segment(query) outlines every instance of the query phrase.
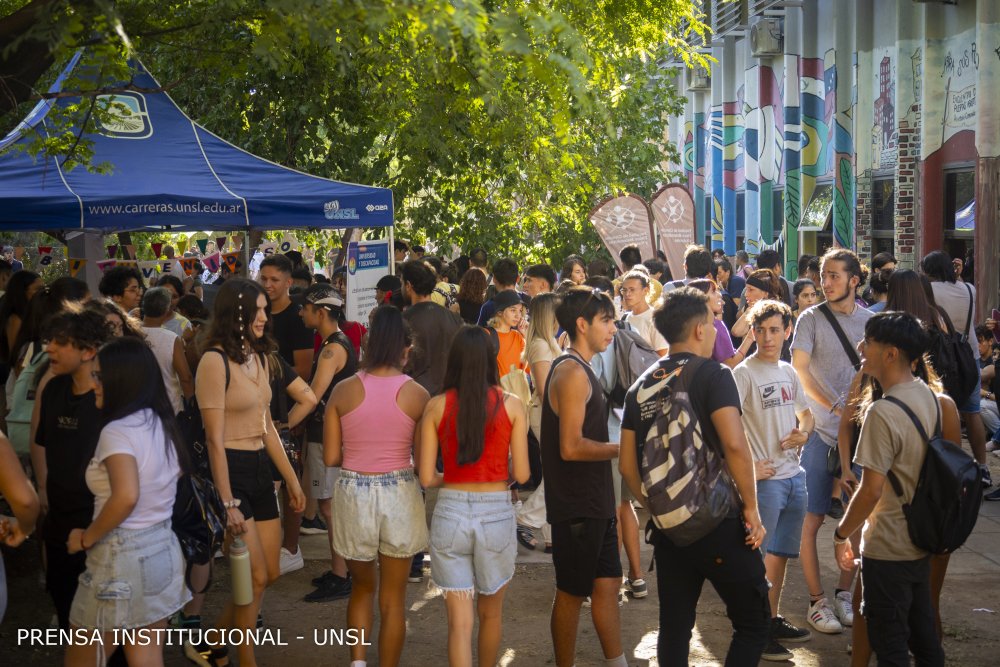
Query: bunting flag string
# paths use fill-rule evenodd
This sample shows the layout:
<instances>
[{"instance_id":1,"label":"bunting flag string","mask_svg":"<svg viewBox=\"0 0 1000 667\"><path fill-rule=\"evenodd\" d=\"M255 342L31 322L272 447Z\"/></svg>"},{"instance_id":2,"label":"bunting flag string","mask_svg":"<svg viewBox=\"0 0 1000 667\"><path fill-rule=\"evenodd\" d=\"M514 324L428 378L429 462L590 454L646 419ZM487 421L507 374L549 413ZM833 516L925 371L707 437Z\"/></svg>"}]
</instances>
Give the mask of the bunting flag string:
<instances>
[{"instance_id":1,"label":"bunting flag string","mask_svg":"<svg viewBox=\"0 0 1000 667\"><path fill-rule=\"evenodd\" d=\"M220 237L216 237L215 241L216 243L216 250L220 252L224 252L227 239L226 235Z\"/></svg>"},{"instance_id":2,"label":"bunting flag string","mask_svg":"<svg viewBox=\"0 0 1000 667\"><path fill-rule=\"evenodd\" d=\"M27 249L23 246L16 246L14 249L14 259L20 260L24 255Z\"/></svg>"},{"instance_id":3,"label":"bunting flag string","mask_svg":"<svg viewBox=\"0 0 1000 667\"><path fill-rule=\"evenodd\" d=\"M207 251L208 238L204 239L195 240L200 252L204 255Z\"/></svg>"},{"instance_id":4,"label":"bunting flag string","mask_svg":"<svg viewBox=\"0 0 1000 667\"><path fill-rule=\"evenodd\" d=\"M159 259L162 253L163 243L158 242L156 243L152 243L151 246L154 257L154 259Z\"/></svg>"},{"instance_id":5,"label":"bunting flag string","mask_svg":"<svg viewBox=\"0 0 1000 667\"><path fill-rule=\"evenodd\" d=\"M221 253L217 252L207 256L202 259L203 266L211 273L217 273L221 267L222 259Z\"/></svg>"},{"instance_id":6,"label":"bunting flag string","mask_svg":"<svg viewBox=\"0 0 1000 667\"><path fill-rule=\"evenodd\" d=\"M276 242L264 242L259 247L259 251L266 257L275 254L277 246Z\"/></svg>"},{"instance_id":7,"label":"bunting flag string","mask_svg":"<svg viewBox=\"0 0 1000 667\"><path fill-rule=\"evenodd\" d=\"M38 263L40 268L50 266L54 258L52 254L53 247L49 246L38 246L39 259Z\"/></svg>"},{"instance_id":8,"label":"bunting flag string","mask_svg":"<svg viewBox=\"0 0 1000 667\"><path fill-rule=\"evenodd\" d=\"M239 252L237 251L222 254L223 260L231 272L235 272L237 265L239 261Z\"/></svg>"},{"instance_id":9,"label":"bunting flag string","mask_svg":"<svg viewBox=\"0 0 1000 667\"><path fill-rule=\"evenodd\" d=\"M164 274L170 274L173 268L173 264L176 260L166 259L168 260L161 260L160 262L161 268L161 272Z\"/></svg>"},{"instance_id":10,"label":"bunting flag string","mask_svg":"<svg viewBox=\"0 0 1000 667\"><path fill-rule=\"evenodd\" d=\"M108 259L113 259L117 256L118 245L108 245L107 247Z\"/></svg>"},{"instance_id":11,"label":"bunting flag string","mask_svg":"<svg viewBox=\"0 0 1000 667\"><path fill-rule=\"evenodd\" d=\"M139 269L147 283L150 284L157 273L157 268L160 262L154 261L140 261L138 264Z\"/></svg>"},{"instance_id":12,"label":"bunting flag string","mask_svg":"<svg viewBox=\"0 0 1000 667\"><path fill-rule=\"evenodd\" d=\"M75 278L80 271L80 270L84 268L87 262L87 260L83 258L70 258L68 261L68 265L70 276Z\"/></svg>"},{"instance_id":13,"label":"bunting flag string","mask_svg":"<svg viewBox=\"0 0 1000 667\"><path fill-rule=\"evenodd\" d=\"M198 261L197 258L186 258L179 260L181 261L181 265L186 275L191 276L194 272Z\"/></svg>"},{"instance_id":14,"label":"bunting flag string","mask_svg":"<svg viewBox=\"0 0 1000 667\"><path fill-rule=\"evenodd\" d=\"M101 272L104 273L109 269L114 267L117 263L117 259L110 259L106 260L97 261L97 265Z\"/></svg>"}]
</instances>

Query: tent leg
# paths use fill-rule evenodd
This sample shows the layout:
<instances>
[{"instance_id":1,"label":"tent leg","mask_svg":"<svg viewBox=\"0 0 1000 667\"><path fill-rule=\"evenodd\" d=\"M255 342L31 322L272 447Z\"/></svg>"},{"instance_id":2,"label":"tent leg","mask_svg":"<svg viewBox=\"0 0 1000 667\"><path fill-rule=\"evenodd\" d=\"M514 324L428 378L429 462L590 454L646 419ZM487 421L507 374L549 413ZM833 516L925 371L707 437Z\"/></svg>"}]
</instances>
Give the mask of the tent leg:
<instances>
[{"instance_id":1,"label":"tent leg","mask_svg":"<svg viewBox=\"0 0 1000 667\"><path fill-rule=\"evenodd\" d=\"M389 263L390 275L395 275L394 247L394 226L389 226Z\"/></svg>"}]
</instances>

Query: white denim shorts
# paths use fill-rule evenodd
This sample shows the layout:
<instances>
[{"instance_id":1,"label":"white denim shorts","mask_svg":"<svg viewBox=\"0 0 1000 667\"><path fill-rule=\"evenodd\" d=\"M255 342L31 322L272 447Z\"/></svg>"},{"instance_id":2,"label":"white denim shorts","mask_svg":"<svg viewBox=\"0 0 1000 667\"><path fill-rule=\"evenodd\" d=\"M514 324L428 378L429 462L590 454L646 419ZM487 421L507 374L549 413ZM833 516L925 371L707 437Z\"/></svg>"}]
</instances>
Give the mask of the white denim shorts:
<instances>
[{"instance_id":1,"label":"white denim shorts","mask_svg":"<svg viewBox=\"0 0 1000 667\"><path fill-rule=\"evenodd\" d=\"M379 554L395 558L409 558L426 549L428 537L423 498L412 467L384 474L362 474L348 470L341 470L333 495L332 514L334 552L348 560L373 561Z\"/></svg>"},{"instance_id":2,"label":"white denim shorts","mask_svg":"<svg viewBox=\"0 0 1000 667\"><path fill-rule=\"evenodd\" d=\"M514 573L517 550L515 513L508 491L488 492L467 492L444 488L439 492L431 527L430 547L432 580L436 586L447 592L472 593L473 589L484 595L493 595L510 581Z\"/></svg>"},{"instance_id":3,"label":"white denim shorts","mask_svg":"<svg viewBox=\"0 0 1000 667\"><path fill-rule=\"evenodd\" d=\"M73 626L104 631L145 627L170 617L192 598L184 579L185 567L180 545L171 527L171 522L167 520L149 527L140 529L117 528L87 550L86 569L80 576L78 587L70 610L69 621Z\"/></svg>"}]
</instances>

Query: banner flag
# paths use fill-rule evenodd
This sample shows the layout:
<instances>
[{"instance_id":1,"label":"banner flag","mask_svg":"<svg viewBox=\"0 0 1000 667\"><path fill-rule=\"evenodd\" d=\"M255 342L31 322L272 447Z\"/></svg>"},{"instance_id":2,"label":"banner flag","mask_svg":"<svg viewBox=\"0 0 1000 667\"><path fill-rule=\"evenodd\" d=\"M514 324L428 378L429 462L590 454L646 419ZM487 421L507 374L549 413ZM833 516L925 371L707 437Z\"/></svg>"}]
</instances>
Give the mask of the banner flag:
<instances>
[{"instance_id":1,"label":"banner flag","mask_svg":"<svg viewBox=\"0 0 1000 667\"><path fill-rule=\"evenodd\" d=\"M101 272L104 273L109 269L114 267L117 263L117 259L110 259L106 260L97 261L97 265Z\"/></svg>"},{"instance_id":2,"label":"banner flag","mask_svg":"<svg viewBox=\"0 0 1000 667\"><path fill-rule=\"evenodd\" d=\"M180 260L183 269L186 275L190 276L194 273L196 266L197 262L198 262L197 258L185 258Z\"/></svg>"},{"instance_id":3,"label":"banner flag","mask_svg":"<svg viewBox=\"0 0 1000 667\"><path fill-rule=\"evenodd\" d=\"M54 258L52 254L53 247L49 246L38 246L39 260L39 267L45 267L50 266Z\"/></svg>"},{"instance_id":4,"label":"banner flag","mask_svg":"<svg viewBox=\"0 0 1000 667\"><path fill-rule=\"evenodd\" d=\"M14 258L18 260L22 258L25 253L26 249L24 246L16 246L14 249Z\"/></svg>"},{"instance_id":5,"label":"banner flag","mask_svg":"<svg viewBox=\"0 0 1000 667\"><path fill-rule=\"evenodd\" d=\"M690 193L686 187L679 183L672 183L663 187L654 194L650 202L654 224L660 243L660 248L666 256L672 276L678 279L684 276L684 252L687 247L695 243L695 206Z\"/></svg>"},{"instance_id":6,"label":"banner flag","mask_svg":"<svg viewBox=\"0 0 1000 667\"><path fill-rule=\"evenodd\" d=\"M216 250L220 252L224 251L227 240L227 236L222 236L215 239L216 245Z\"/></svg>"},{"instance_id":7,"label":"banner flag","mask_svg":"<svg viewBox=\"0 0 1000 667\"><path fill-rule=\"evenodd\" d=\"M230 236L231 243L234 249L238 250L242 248L243 239L240 234Z\"/></svg>"},{"instance_id":8,"label":"banner flag","mask_svg":"<svg viewBox=\"0 0 1000 667\"><path fill-rule=\"evenodd\" d=\"M134 245L128 243L125 247L127 259L133 260L137 259L136 254L136 249Z\"/></svg>"},{"instance_id":9,"label":"banner flag","mask_svg":"<svg viewBox=\"0 0 1000 667\"><path fill-rule=\"evenodd\" d=\"M655 257L652 229L652 218L649 206L643 198L633 193L603 200L589 213L588 217L612 256L619 269L623 269L618 253L627 246L636 244L643 259L649 259Z\"/></svg>"},{"instance_id":10,"label":"banner flag","mask_svg":"<svg viewBox=\"0 0 1000 667\"><path fill-rule=\"evenodd\" d=\"M119 260L116 266L120 266L130 268L138 268L138 262L135 260Z\"/></svg>"},{"instance_id":11,"label":"banner flag","mask_svg":"<svg viewBox=\"0 0 1000 667\"><path fill-rule=\"evenodd\" d=\"M161 242L156 243L151 244L152 251L154 255L154 259L159 259L162 253L162 249L164 244Z\"/></svg>"},{"instance_id":12,"label":"banner flag","mask_svg":"<svg viewBox=\"0 0 1000 667\"><path fill-rule=\"evenodd\" d=\"M118 245L108 245L107 250L109 259L113 259L117 256Z\"/></svg>"},{"instance_id":13,"label":"banner flag","mask_svg":"<svg viewBox=\"0 0 1000 667\"><path fill-rule=\"evenodd\" d=\"M237 264L239 261L239 257L240 253L237 251L222 254L223 260L231 272L235 272Z\"/></svg>"},{"instance_id":14,"label":"banner flag","mask_svg":"<svg viewBox=\"0 0 1000 667\"><path fill-rule=\"evenodd\" d=\"M268 242L262 243L259 247L259 251L266 257L273 255L276 251L277 244L274 242Z\"/></svg>"},{"instance_id":15,"label":"banner flag","mask_svg":"<svg viewBox=\"0 0 1000 667\"><path fill-rule=\"evenodd\" d=\"M176 243L177 249L180 254L182 254L188 246L189 239L183 236L177 237Z\"/></svg>"},{"instance_id":16,"label":"banner flag","mask_svg":"<svg viewBox=\"0 0 1000 667\"><path fill-rule=\"evenodd\" d=\"M211 273L216 273L220 270L222 261L220 252L216 252L203 258L202 263L207 270Z\"/></svg>"},{"instance_id":17,"label":"banner flag","mask_svg":"<svg viewBox=\"0 0 1000 667\"><path fill-rule=\"evenodd\" d=\"M68 264L69 272L71 277L76 277L79 272L86 264L87 260L83 258L71 258L68 260Z\"/></svg>"},{"instance_id":18,"label":"banner flag","mask_svg":"<svg viewBox=\"0 0 1000 667\"><path fill-rule=\"evenodd\" d=\"M166 259L168 260L162 260L159 262L161 267L161 273L166 274L171 273L173 267L173 263L177 260Z\"/></svg>"},{"instance_id":19,"label":"banner flag","mask_svg":"<svg viewBox=\"0 0 1000 667\"><path fill-rule=\"evenodd\" d=\"M201 253L205 254L207 250L208 238L204 239L199 239L195 241Z\"/></svg>"},{"instance_id":20,"label":"banner flag","mask_svg":"<svg viewBox=\"0 0 1000 667\"><path fill-rule=\"evenodd\" d=\"M299 243L292 234L286 234L281 240L278 245L278 251L282 254L286 254L291 251L298 250L299 248Z\"/></svg>"},{"instance_id":21,"label":"banner flag","mask_svg":"<svg viewBox=\"0 0 1000 667\"><path fill-rule=\"evenodd\" d=\"M157 274L157 268L160 262L154 261L138 261L138 267L147 283L150 284Z\"/></svg>"}]
</instances>

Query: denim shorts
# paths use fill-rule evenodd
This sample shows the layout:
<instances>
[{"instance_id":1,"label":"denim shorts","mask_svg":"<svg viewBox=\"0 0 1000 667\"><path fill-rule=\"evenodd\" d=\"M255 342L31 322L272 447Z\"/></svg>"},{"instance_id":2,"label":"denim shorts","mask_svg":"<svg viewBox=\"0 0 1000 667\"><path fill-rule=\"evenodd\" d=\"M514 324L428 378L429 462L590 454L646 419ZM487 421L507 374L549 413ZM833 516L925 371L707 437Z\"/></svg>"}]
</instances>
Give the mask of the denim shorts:
<instances>
[{"instance_id":1,"label":"denim shorts","mask_svg":"<svg viewBox=\"0 0 1000 667\"><path fill-rule=\"evenodd\" d=\"M322 442L310 442L306 444L307 452L309 487L308 493L314 499L319 500L332 498L341 469L340 467L326 466L324 462L324 446Z\"/></svg>"},{"instance_id":2,"label":"denim shorts","mask_svg":"<svg viewBox=\"0 0 1000 667\"><path fill-rule=\"evenodd\" d=\"M762 553L768 553L787 558L797 558L799 554L802 525L806 511L807 500L805 472L800 471L796 476L784 479L766 479L757 481L757 500L759 513L766 532L761 548Z\"/></svg>"},{"instance_id":3,"label":"denim shorts","mask_svg":"<svg viewBox=\"0 0 1000 667\"><path fill-rule=\"evenodd\" d=\"M341 470L333 492L332 511L333 549L336 553L348 560L374 561L378 554L394 558L409 558L427 548L428 533L424 513L424 502L412 467L402 470L381 474L362 474L348 470Z\"/></svg>"},{"instance_id":4,"label":"denim shorts","mask_svg":"<svg viewBox=\"0 0 1000 667\"><path fill-rule=\"evenodd\" d=\"M981 409L981 396L980 392L982 387L981 378L977 379L977 384L972 393L964 403L958 406L959 412L969 414L973 414L980 413Z\"/></svg>"},{"instance_id":5,"label":"denim shorts","mask_svg":"<svg viewBox=\"0 0 1000 667\"><path fill-rule=\"evenodd\" d=\"M493 595L510 581L514 573L517 550L515 513L508 491L486 492L467 492L444 488L439 491L430 531L431 574L434 584L446 592L461 592L470 594L475 590L484 595Z\"/></svg>"},{"instance_id":6,"label":"denim shorts","mask_svg":"<svg viewBox=\"0 0 1000 667\"><path fill-rule=\"evenodd\" d=\"M116 528L87 551L86 570L81 574L69 617L72 626L109 632L116 628L141 628L166 619L179 610L192 597L185 583L185 566L180 546L169 520L141 529Z\"/></svg>"},{"instance_id":7,"label":"denim shorts","mask_svg":"<svg viewBox=\"0 0 1000 667\"><path fill-rule=\"evenodd\" d=\"M807 512L812 514L825 515L830 508L834 479L827 471L827 456L832 447L828 444L814 431L802 449L800 464L806 474Z\"/></svg>"}]
</instances>

